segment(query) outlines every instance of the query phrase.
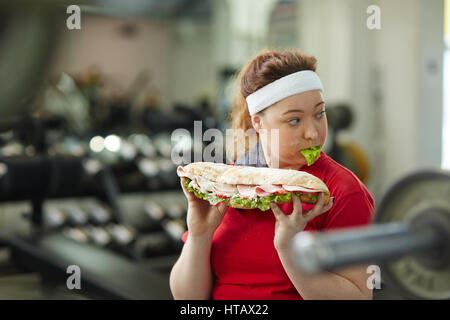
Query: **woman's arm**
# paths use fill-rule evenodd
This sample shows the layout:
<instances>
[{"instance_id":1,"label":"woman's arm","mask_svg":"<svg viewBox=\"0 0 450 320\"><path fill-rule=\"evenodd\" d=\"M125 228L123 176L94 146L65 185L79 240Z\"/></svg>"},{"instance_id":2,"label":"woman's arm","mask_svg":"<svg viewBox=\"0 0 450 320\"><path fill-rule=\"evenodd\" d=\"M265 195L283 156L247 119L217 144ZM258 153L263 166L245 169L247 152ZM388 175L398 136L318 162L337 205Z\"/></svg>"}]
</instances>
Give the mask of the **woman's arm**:
<instances>
[{"instance_id":1,"label":"woman's arm","mask_svg":"<svg viewBox=\"0 0 450 320\"><path fill-rule=\"evenodd\" d=\"M212 285L213 285L211 264L210 259L212 238L215 231L218 227L227 211L227 207L223 204L219 204L215 206L210 205L208 201L201 200L187 190L185 185L186 179L182 178L180 183L188 202L187 223L189 234L180 256L171 271L170 278L170 288L174 299L209 299L211 295Z\"/></svg>"},{"instance_id":2,"label":"woman's arm","mask_svg":"<svg viewBox=\"0 0 450 320\"><path fill-rule=\"evenodd\" d=\"M213 283L211 266L210 261L210 253L211 249L212 235L203 235L199 236L189 235L179 258L173 267L170 276L170 286L174 299L193 300L210 298Z\"/></svg>"},{"instance_id":3,"label":"woman's arm","mask_svg":"<svg viewBox=\"0 0 450 320\"><path fill-rule=\"evenodd\" d=\"M304 274L294 265L289 249L277 250L282 264L289 278L301 296L305 299L323 300L330 299L355 300L363 299L372 300L372 291L367 286L367 276L366 269L362 266L344 269L334 272L326 272L320 275L310 276Z\"/></svg>"}]
</instances>

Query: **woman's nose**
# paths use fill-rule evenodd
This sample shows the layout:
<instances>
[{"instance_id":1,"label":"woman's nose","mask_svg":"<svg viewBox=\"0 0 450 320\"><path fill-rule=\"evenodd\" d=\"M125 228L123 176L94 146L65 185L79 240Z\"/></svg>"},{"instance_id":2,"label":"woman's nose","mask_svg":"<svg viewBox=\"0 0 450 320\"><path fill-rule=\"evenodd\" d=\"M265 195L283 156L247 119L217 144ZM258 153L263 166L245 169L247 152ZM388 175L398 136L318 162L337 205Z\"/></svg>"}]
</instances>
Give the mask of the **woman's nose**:
<instances>
[{"instance_id":1,"label":"woman's nose","mask_svg":"<svg viewBox=\"0 0 450 320\"><path fill-rule=\"evenodd\" d=\"M308 123L306 123L306 125L304 129L304 138L307 140L316 140L318 136L318 132L314 125L310 122Z\"/></svg>"}]
</instances>

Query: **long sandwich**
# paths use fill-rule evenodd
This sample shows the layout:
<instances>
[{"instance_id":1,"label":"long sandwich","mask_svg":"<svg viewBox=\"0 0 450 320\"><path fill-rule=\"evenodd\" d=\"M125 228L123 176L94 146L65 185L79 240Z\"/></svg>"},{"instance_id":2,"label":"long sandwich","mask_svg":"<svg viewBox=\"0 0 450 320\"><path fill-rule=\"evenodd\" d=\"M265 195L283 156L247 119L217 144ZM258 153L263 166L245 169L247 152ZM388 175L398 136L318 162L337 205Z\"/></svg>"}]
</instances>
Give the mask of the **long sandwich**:
<instances>
[{"instance_id":1,"label":"long sandwich","mask_svg":"<svg viewBox=\"0 0 450 320\"><path fill-rule=\"evenodd\" d=\"M186 178L185 183L187 190L194 193L197 197L208 201L213 205L221 202L234 208L247 209L257 208L263 211L270 210L269 202L274 202L280 204L292 201L292 193L296 194L303 203L315 204L318 200L318 195L323 192L325 205L330 201L330 193L324 182L318 178L306 172L289 169L260 168L245 166L232 166L224 164L208 162L194 162L183 167L179 166L177 170L178 176Z\"/></svg>"}]
</instances>

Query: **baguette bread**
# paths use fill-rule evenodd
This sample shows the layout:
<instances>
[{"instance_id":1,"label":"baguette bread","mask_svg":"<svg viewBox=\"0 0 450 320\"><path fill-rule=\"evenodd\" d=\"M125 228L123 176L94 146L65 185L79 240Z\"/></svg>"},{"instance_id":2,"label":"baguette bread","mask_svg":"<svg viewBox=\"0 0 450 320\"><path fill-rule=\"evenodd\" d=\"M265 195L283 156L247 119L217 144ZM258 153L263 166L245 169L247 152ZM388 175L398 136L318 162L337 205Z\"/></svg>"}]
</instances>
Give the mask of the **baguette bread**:
<instances>
[{"instance_id":1,"label":"baguette bread","mask_svg":"<svg viewBox=\"0 0 450 320\"><path fill-rule=\"evenodd\" d=\"M285 185L301 186L307 188L328 191L326 185L318 178L306 172L288 169L261 168L245 166L232 166L222 174L217 181L221 183L234 185L238 184L257 185L274 185L278 184Z\"/></svg>"},{"instance_id":2,"label":"baguette bread","mask_svg":"<svg viewBox=\"0 0 450 320\"><path fill-rule=\"evenodd\" d=\"M229 170L231 166L226 164L209 162L194 162L196 163L191 163L183 167L183 171L198 176L202 177L211 181L217 181L220 176L222 176L225 171Z\"/></svg>"},{"instance_id":3,"label":"baguette bread","mask_svg":"<svg viewBox=\"0 0 450 320\"><path fill-rule=\"evenodd\" d=\"M307 172L288 169L261 168L245 166L237 166L208 162L195 162L182 167L178 167L177 172L179 176L189 179L186 187L197 196L209 201L212 205L221 202L234 208L245 209L259 208L264 211L269 209L268 202L281 203L292 202L292 191L298 196L302 202L313 204L317 202L319 193L324 193L324 203L328 204L330 197L329 190L323 181Z\"/></svg>"}]
</instances>

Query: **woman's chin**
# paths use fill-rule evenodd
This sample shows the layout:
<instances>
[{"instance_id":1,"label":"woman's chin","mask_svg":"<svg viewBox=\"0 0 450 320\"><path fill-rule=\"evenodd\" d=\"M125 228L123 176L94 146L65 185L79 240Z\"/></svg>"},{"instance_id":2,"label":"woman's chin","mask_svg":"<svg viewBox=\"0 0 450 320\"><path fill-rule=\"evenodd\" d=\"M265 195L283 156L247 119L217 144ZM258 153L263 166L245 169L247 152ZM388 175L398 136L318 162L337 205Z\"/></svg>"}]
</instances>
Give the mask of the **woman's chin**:
<instances>
[{"instance_id":1,"label":"woman's chin","mask_svg":"<svg viewBox=\"0 0 450 320\"><path fill-rule=\"evenodd\" d=\"M287 161L280 161L279 166L279 168L283 169L286 168L294 169L298 169L306 165L307 164L306 159L302 158L294 157L296 158L285 160Z\"/></svg>"}]
</instances>

